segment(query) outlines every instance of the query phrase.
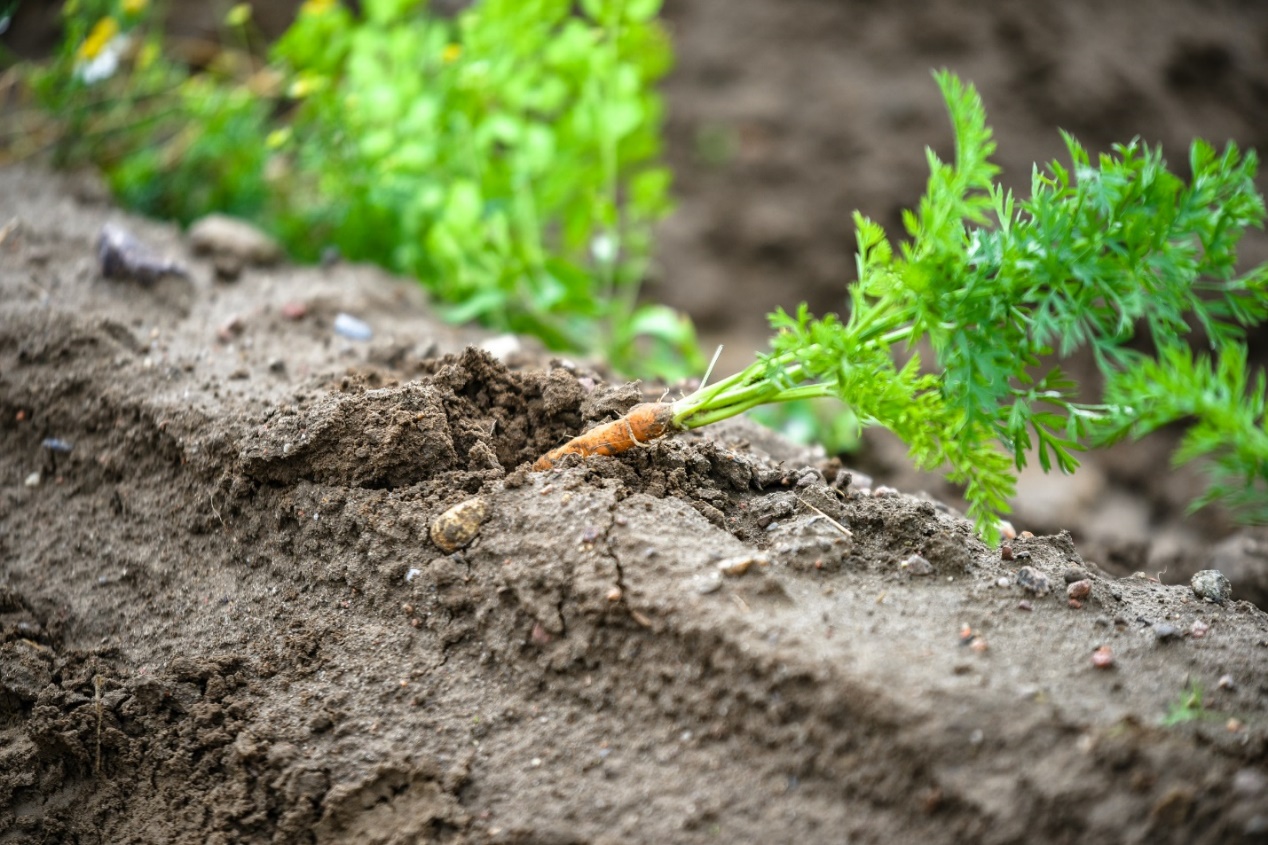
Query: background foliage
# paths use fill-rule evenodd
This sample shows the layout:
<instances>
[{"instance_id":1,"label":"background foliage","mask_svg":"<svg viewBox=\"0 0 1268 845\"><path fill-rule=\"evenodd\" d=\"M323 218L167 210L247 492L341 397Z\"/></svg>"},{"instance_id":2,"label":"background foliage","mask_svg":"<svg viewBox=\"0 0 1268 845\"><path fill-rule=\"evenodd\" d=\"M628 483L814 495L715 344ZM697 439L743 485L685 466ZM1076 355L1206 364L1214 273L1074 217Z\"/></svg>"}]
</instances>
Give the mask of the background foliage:
<instances>
[{"instance_id":1,"label":"background foliage","mask_svg":"<svg viewBox=\"0 0 1268 845\"><path fill-rule=\"evenodd\" d=\"M72 0L65 9L66 39L56 60L32 78L40 102L58 121L55 155L60 163L96 162L124 203L145 213L187 222L213 209L251 218L280 237L295 257L311 259L333 245L347 258L371 260L420 279L451 320L479 319L491 327L537 335L554 348L599 353L624 372L674 377L702 366L690 322L669 308L638 302L639 286L649 271L652 226L669 211L670 173L660 160L663 104L654 86L671 65L671 46L656 19L657 0L480 0L452 18L432 14L418 0L365 0L359 14L332 0L309 0L263 62L246 49L251 41L250 6L236 5L225 20L227 48L197 73L167 54L154 9L144 0Z\"/></svg>"}]
</instances>

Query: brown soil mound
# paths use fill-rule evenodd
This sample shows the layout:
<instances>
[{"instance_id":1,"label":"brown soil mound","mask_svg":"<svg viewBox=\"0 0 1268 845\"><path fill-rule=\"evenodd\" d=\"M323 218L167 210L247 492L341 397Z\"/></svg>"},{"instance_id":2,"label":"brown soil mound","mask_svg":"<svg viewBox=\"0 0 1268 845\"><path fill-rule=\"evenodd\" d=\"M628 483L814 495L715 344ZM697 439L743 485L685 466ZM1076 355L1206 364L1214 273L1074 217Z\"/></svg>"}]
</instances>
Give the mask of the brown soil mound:
<instances>
[{"instance_id":1,"label":"brown soil mound","mask_svg":"<svg viewBox=\"0 0 1268 845\"><path fill-rule=\"evenodd\" d=\"M636 388L606 385L586 367L518 351L505 364L466 344L486 339L435 324L413 288L361 267L253 269L228 286L167 227L124 217L69 179L12 167L0 178L0 738L0 842L810 842L1261 841L1268 829L1267 615L1246 602L1204 603L1187 587L1111 577L1082 560L1067 534L1016 540L1011 561L976 540L965 521L941 504L904 494L866 495L848 471L779 443L743 423L546 473L528 473L526 463L567 436L644 398ZM122 222L153 248L187 263L192 275L145 284L100 278L94 248L104 221ZM433 521L473 497L483 518L465 523L469 545L447 554L430 539ZM332 331L340 311L369 322L373 339L353 342ZM1066 598L1072 581L1091 587L1077 609ZM1112 667L1093 666L1098 647L1112 651Z\"/></svg>"}]
</instances>

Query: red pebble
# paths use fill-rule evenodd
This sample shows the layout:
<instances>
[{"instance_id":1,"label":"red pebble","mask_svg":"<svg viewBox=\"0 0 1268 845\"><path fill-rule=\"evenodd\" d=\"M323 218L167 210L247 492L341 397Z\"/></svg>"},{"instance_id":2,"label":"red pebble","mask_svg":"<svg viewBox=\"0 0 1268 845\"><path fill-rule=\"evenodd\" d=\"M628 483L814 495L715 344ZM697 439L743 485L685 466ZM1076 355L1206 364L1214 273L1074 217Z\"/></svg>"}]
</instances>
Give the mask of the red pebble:
<instances>
[{"instance_id":1,"label":"red pebble","mask_svg":"<svg viewBox=\"0 0 1268 845\"><path fill-rule=\"evenodd\" d=\"M306 316L307 312L307 306L304 302L291 301L283 304L280 309L282 316L290 320L299 320Z\"/></svg>"},{"instance_id":2,"label":"red pebble","mask_svg":"<svg viewBox=\"0 0 1268 845\"><path fill-rule=\"evenodd\" d=\"M1100 669L1110 669L1114 664L1114 656L1111 648L1107 646L1101 646L1095 650L1092 656L1092 662L1094 667Z\"/></svg>"}]
</instances>

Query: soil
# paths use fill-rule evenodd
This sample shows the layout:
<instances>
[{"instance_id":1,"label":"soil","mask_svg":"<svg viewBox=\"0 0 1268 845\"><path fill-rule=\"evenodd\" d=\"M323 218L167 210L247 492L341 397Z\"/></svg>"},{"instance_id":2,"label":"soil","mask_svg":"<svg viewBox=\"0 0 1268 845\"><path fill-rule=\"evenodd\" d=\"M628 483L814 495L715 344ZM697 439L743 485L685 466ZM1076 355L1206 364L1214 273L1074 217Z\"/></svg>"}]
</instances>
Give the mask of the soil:
<instances>
[{"instance_id":1,"label":"soil","mask_svg":"<svg viewBox=\"0 0 1268 845\"><path fill-rule=\"evenodd\" d=\"M172 227L120 215L87 183L32 168L0 169L4 219L17 221L0 245L0 496L0 736L0 842L475 842L860 841L1233 841L1268 829L1268 615L1245 600L1214 604L1147 578L1116 579L1081 558L1068 533L1015 540L1012 561L982 544L946 505L895 491L866 495L863 479L742 423L546 473L529 473L527 462L587 424L616 415L644 397L575 364L513 350L505 364L469 343L487 338L434 324L416 289L364 267L253 269L226 285ZM100 277L94 242L107 220L190 268L190 276L144 283ZM451 507L475 499L455 537L472 542L446 555L430 528ZM349 341L331 330L340 311L369 322L373 339ZM1203 707L1164 727L1193 684L1204 689ZM1077 609L1067 603L1067 582L1087 580L1092 592ZM1093 654L1111 648L1113 667L1095 668Z\"/></svg>"},{"instance_id":2,"label":"soil","mask_svg":"<svg viewBox=\"0 0 1268 845\"><path fill-rule=\"evenodd\" d=\"M1186 482L1144 450L1096 464L1094 490L1033 506L1008 554L982 545L931 480L910 475L879 440L848 467L741 422L537 474L526 465L568 436L662 391L609 382L601 366L552 358L529 341L439 325L416 287L365 266L251 267L228 283L176 228L118 212L95 180L26 164L0 172L0 843L463 842L1268 842L1268 619L1238 579L1220 604L1127 567L1158 558L1164 528L1200 547L1223 535L1240 544L1225 569L1258 559L1260 546L1216 515L1183 524L1175 513ZM1135 113L1142 131L1262 142L1268 18L1259 4L1161 4L1158 14L1037 10L1007 4L721 3L670 3L681 64L669 90L684 198L662 257L663 291L686 297L710 290L756 314L772 278L802 278L821 311L848 275L848 209L859 206L885 220L919 192L922 146L942 128L926 66L949 63L982 85L1008 155L1027 161L1057 153L1015 142L1057 122L1085 134ZM96 246L108 222L189 272L152 281L103 278ZM1143 529L1147 546L1120 560L1085 552L1098 516L1110 535ZM739 339L757 330L697 312L707 332ZM368 323L368 341L335 331L341 313ZM1102 100L1075 97L1100 82Z\"/></svg>"}]
</instances>

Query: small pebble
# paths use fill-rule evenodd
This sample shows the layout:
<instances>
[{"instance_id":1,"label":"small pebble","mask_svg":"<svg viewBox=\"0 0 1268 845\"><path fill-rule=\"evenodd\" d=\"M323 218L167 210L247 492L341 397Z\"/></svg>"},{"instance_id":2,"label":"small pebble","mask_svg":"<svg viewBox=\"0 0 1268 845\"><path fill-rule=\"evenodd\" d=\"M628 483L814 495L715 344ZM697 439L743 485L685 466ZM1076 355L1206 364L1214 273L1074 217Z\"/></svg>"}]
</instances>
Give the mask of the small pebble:
<instances>
[{"instance_id":1,"label":"small pebble","mask_svg":"<svg viewBox=\"0 0 1268 845\"><path fill-rule=\"evenodd\" d=\"M210 214L196 221L191 225L188 234L191 245L196 253L232 257L243 263L265 265L274 263L282 258L282 250L277 241L246 221L221 214Z\"/></svg>"},{"instance_id":2,"label":"small pebble","mask_svg":"<svg viewBox=\"0 0 1268 845\"><path fill-rule=\"evenodd\" d=\"M223 343L229 343L236 337L243 333L244 323L241 315L233 315L218 327L216 331L217 340Z\"/></svg>"},{"instance_id":3,"label":"small pebble","mask_svg":"<svg viewBox=\"0 0 1268 845\"><path fill-rule=\"evenodd\" d=\"M1085 579L1083 580L1078 580L1068 583L1067 590L1067 594L1068 598L1078 600L1086 599L1092 593L1092 584L1090 580Z\"/></svg>"},{"instance_id":4,"label":"small pebble","mask_svg":"<svg viewBox=\"0 0 1268 845\"><path fill-rule=\"evenodd\" d=\"M898 498L901 494L897 489L886 485L882 485L874 489L871 494L873 498Z\"/></svg>"},{"instance_id":5,"label":"small pebble","mask_svg":"<svg viewBox=\"0 0 1268 845\"><path fill-rule=\"evenodd\" d=\"M451 553L469 544L476 536L482 524L489 516L488 506L484 499L475 497L452 507L435 519L430 527L430 536L434 544L447 553Z\"/></svg>"},{"instance_id":6,"label":"small pebble","mask_svg":"<svg viewBox=\"0 0 1268 845\"><path fill-rule=\"evenodd\" d=\"M1003 588L1009 587L1012 583L1009 578L1005 577L1000 577L995 582L996 586Z\"/></svg>"},{"instance_id":7,"label":"small pebble","mask_svg":"<svg viewBox=\"0 0 1268 845\"><path fill-rule=\"evenodd\" d=\"M900 563L900 570L914 576L926 576L930 575L934 572L934 568L930 562L922 556L913 554Z\"/></svg>"},{"instance_id":8,"label":"small pebble","mask_svg":"<svg viewBox=\"0 0 1268 845\"><path fill-rule=\"evenodd\" d=\"M411 583L420 573L421 575L421 570L417 568L410 568L405 575L405 579L406 583Z\"/></svg>"},{"instance_id":9,"label":"small pebble","mask_svg":"<svg viewBox=\"0 0 1268 845\"><path fill-rule=\"evenodd\" d=\"M304 318L307 314L308 308L305 302L299 301L289 301L280 306L280 313L286 319L296 321Z\"/></svg>"},{"instance_id":10,"label":"small pebble","mask_svg":"<svg viewBox=\"0 0 1268 845\"><path fill-rule=\"evenodd\" d=\"M1051 591L1051 582L1045 574L1029 566L1025 566L1018 571L1016 577L1017 583L1022 587L1038 596L1043 596Z\"/></svg>"},{"instance_id":11,"label":"small pebble","mask_svg":"<svg viewBox=\"0 0 1268 845\"><path fill-rule=\"evenodd\" d=\"M31 473L25 478L24 483L26 487L36 487L40 485L41 481L41 473L37 471Z\"/></svg>"},{"instance_id":12,"label":"small pebble","mask_svg":"<svg viewBox=\"0 0 1268 845\"><path fill-rule=\"evenodd\" d=\"M1018 535L1014 526L1008 520L1000 520L998 526L1001 536L1006 539L1011 540L1016 539Z\"/></svg>"},{"instance_id":13,"label":"small pebble","mask_svg":"<svg viewBox=\"0 0 1268 845\"><path fill-rule=\"evenodd\" d=\"M373 331L368 323L344 312L340 312L336 316L334 324L334 333L352 340L361 341L370 341L373 336Z\"/></svg>"},{"instance_id":14,"label":"small pebble","mask_svg":"<svg viewBox=\"0 0 1268 845\"><path fill-rule=\"evenodd\" d=\"M167 275L187 277L188 273L185 267L178 262L163 258L144 244L129 231L115 223L106 223L101 230L98 242L98 258L102 274L106 278L135 280L144 284L150 284Z\"/></svg>"},{"instance_id":15,"label":"small pebble","mask_svg":"<svg viewBox=\"0 0 1268 845\"><path fill-rule=\"evenodd\" d=\"M1087 573L1078 569L1072 568L1064 571L1063 574L1063 579L1066 584L1069 584L1088 579Z\"/></svg>"},{"instance_id":16,"label":"small pebble","mask_svg":"<svg viewBox=\"0 0 1268 845\"><path fill-rule=\"evenodd\" d=\"M1155 638L1160 642L1167 642L1180 637L1181 633L1179 629L1173 625L1165 623L1155 623L1152 628Z\"/></svg>"},{"instance_id":17,"label":"small pebble","mask_svg":"<svg viewBox=\"0 0 1268 845\"><path fill-rule=\"evenodd\" d=\"M1022 539L1031 539L1035 537L1035 536L1031 531L1027 530L1023 530L1018 536Z\"/></svg>"},{"instance_id":18,"label":"small pebble","mask_svg":"<svg viewBox=\"0 0 1268 845\"><path fill-rule=\"evenodd\" d=\"M1008 561L1014 560L1014 553L1011 545L1005 544L1001 546L1001 560Z\"/></svg>"},{"instance_id":19,"label":"small pebble","mask_svg":"<svg viewBox=\"0 0 1268 845\"><path fill-rule=\"evenodd\" d=\"M723 575L737 577L745 574L753 565L764 566L769 565L769 560L763 555L743 555L722 560L717 565L717 571Z\"/></svg>"},{"instance_id":20,"label":"small pebble","mask_svg":"<svg viewBox=\"0 0 1268 845\"><path fill-rule=\"evenodd\" d=\"M1072 598L1068 598L1068 606L1072 609L1077 610L1083 608L1083 603L1078 599Z\"/></svg>"},{"instance_id":21,"label":"small pebble","mask_svg":"<svg viewBox=\"0 0 1268 845\"><path fill-rule=\"evenodd\" d=\"M1220 605L1230 598L1232 589L1230 581L1218 570L1203 570L1193 576L1190 583L1194 594L1200 599L1205 599Z\"/></svg>"},{"instance_id":22,"label":"small pebble","mask_svg":"<svg viewBox=\"0 0 1268 845\"><path fill-rule=\"evenodd\" d=\"M1092 663L1095 668L1104 670L1112 668L1114 664L1114 656L1112 650L1109 646L1101 646L1093 652L1092 658Z\"/></svg>"},{"instance_id":23,"label":"small pebble","mask_svg":"<svg viewBox=\"0 0 1268 845\"><path fill-rule=\"evenodd\" d=\"M1017 608L1020 610L1030 612L1028 611L1033 611L1033 604L1029 600L1023 599L1018 602Z\"/></svg>"},{"instance_id":24,"label":"small pebble","mask_svg":"<svg viewBox=\"0 0 1268 845\"><path fill-rule=\"evenodd\" d=\"M522 344L519 338L513 334L503 334L486 339L478 345L484 350L498 360L504 362L508 361L510 357L521 352Z\"/></svg>"},{"instance_id":25,"label":"small pebble","mask_svg":"<svg viewBox=\"0 0 1268 845\"><path fill-rule=\"evenodd\" d=\"M1234 775L1232 781L1232 790L1235 794L1247 796L1255 796L1268 791L1268 775L1253 768L1246 767L1238 770Z\"/></svg>"},{"instance_id":26,"label":"small pebble","mask_svg":"<svg viewBox=\"0 0 1268 845\"><path fill-rule=\"evenodd\" d=\"M693 587L698 594L705 595L710 594L719 590L722 586L722 573L715 571L698 576L692 580Z\"/></svg>"},{"instance_id":27,"label":"small pebble","mask_svg":"<svg viewBox=\"0 0 1268 845\"><path fill-rule=\"evenodd\" d=\"M1206 636L1210 628L1209 624L1201 620L1195 620L1190 629L1190 635L1195 639L1200 639Z\"/></svg>"},{"instance_id":28,"label":"small pebble","mask_svg":"<svg viewBox=\"0 0 1268 845\"><path fill-rule=\"evenodd\" d=\"M1229 674L1224 674L1219 679L1217 683L1217 687L1222 690L1231 691L1235 691L1236 687L1233 677Z\"/></svg>"},{"instance_id":29,"label":"small pebble","mask_svg":"<svg viewBox=\"0 0 1268 845\"><path fill-rule=\"evenodd\" d=\"M58 438L46 438L41 442L41 446L48 451L65 454L70 453L73 449L73 445L68 441Z\"/></svg>"},{"instance_id":30,"label":"small pebble","mask_svg":"<svg viewBox=\"0 0 1268 845\"><path fill-rule=\"evenodd\" d=\"M823 476L814 470L808 470L799 476L794 486L800 488L804 488L824 483Z\"/></svg>"}]
</instances>

